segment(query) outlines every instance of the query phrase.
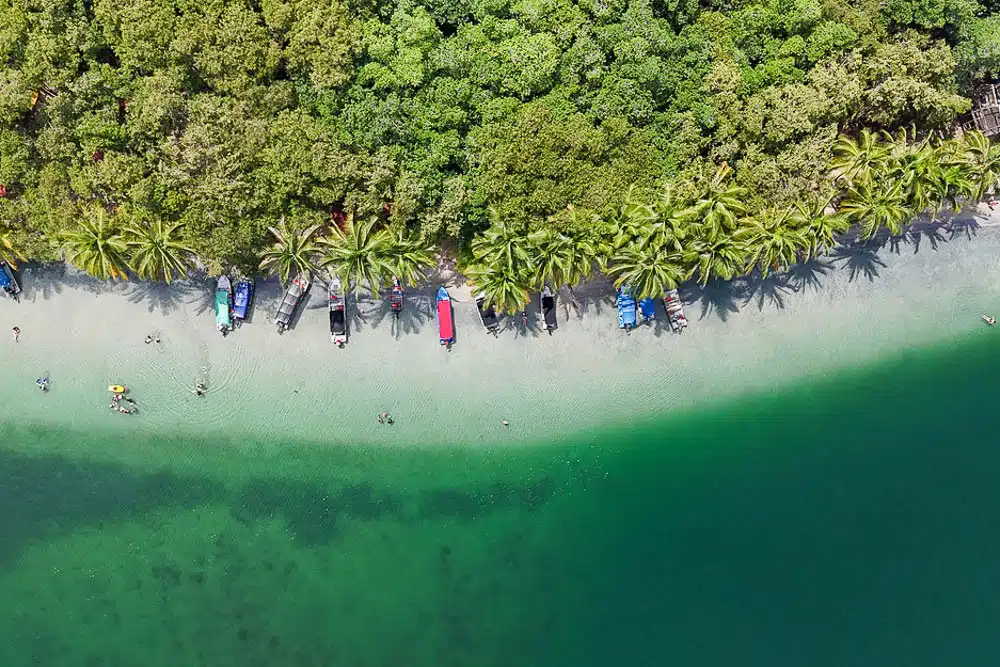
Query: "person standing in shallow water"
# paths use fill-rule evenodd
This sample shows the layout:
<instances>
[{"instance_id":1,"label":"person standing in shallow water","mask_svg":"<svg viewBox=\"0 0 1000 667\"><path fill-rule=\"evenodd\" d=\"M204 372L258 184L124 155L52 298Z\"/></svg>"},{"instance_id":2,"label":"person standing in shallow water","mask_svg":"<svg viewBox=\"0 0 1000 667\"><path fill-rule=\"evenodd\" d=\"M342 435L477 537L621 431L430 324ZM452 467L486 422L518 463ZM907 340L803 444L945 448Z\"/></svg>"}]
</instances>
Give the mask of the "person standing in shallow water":
<instances>
[{"instance_id":1,"label":"person standing in shallow water","mask_svg":"<svg viewBox=\"0 0 1000 667\"><path fill-rule=\"evenodd\" d=\"M20 327L16 326L15 325L12 329L12 336L15 343L19 342L19 338L20 332L21 332Z\"/></svg>"}]
</instances>

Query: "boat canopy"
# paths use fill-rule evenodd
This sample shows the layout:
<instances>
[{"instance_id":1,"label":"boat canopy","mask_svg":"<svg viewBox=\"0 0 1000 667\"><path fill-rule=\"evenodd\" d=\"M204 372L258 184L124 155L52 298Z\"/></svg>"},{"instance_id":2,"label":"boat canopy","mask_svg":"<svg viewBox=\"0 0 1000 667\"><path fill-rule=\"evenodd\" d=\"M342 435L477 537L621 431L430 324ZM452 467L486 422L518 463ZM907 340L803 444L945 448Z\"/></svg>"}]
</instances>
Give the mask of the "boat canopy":
<instances>
[{"instance_id":1,"label":"boat canopy","mask_svg":"<svg viewBox=\"0 0 1000 667\"><path fill-rule=\"evenodd\" d=\"M249 281L241 281L236 284L234 299L233 310L233 315L238 319L246 319L248 315L251 300L253 293L253 283Z\"/></svg>"},{"instance_id":2,"label":"boat canopy","mask_svg":"<svg viewBox=\"0 0 1000 667\"><path fill-rule=\"evenodd\" d=\"M620 288L618 294L617 300L618 316L620 328L628 329L636 327L636 303L633 297L624 288Z\"/></svg>"},{"instance_id":3,"label":"boat canopy","mask_svg":"<svg viewBox=\"0 0 1000 667\"><path fill-rule=\"evenodd\" d=\"M639 300L638 305L640 313L645 321L650 322L655 319L655 301L650 298L644 298Z\"/></svg>"},{"instance_id":4,"label":"boat canopy","mask_svg":"<svg viewBox=\"0 0 1000 667\"><path fill-rule=\"evenodd\" d=\"M276 315L275 322L279 327L279 331L288 326L300 301L309 287L309 278L303 275L300 275L294 279L285 292Z\"/></svg>"},{"instance_id":5,"label":"boat canopy","mask_svg":"<svg viewBox=\"0 0 1000 667\"><path fill-rule=\"evenodd\" d=\"M231 325L230 312L230 293L224 289L217 289L215 295L216 321L219 328L227 328Z\"/></svg>"},{"instance_id":6,"label":"boat canopy","mask_svg":"<svg viewBox=\"0 0 1000 667\"><path fill-rule=\"evenodd\" d=\"M450 296L444 287L440 287L437 293L436 301L439 329L439 336L441 344L449 344L454 342L454 334Z\"/></svg>"}]
</instances>

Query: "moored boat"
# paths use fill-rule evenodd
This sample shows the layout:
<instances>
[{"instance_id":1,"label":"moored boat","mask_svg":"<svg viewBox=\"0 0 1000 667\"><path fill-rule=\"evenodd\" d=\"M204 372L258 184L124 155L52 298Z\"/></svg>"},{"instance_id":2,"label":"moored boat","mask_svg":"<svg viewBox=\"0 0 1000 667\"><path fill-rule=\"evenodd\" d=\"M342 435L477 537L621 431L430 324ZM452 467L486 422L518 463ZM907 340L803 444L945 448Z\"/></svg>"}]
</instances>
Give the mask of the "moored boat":
<instances>
[{"instance_id":1,"label":"moored boat","mask_svg":"<svg viewBox=\"0 0 1000 667\"><path fill-rule=\"evenodd\" d=\"M255 289L255 283L251 280L241 280L236 283L233 302L233 310L232 314L234 319L238 324L248 319Z\"/></svg>"},{"instance_id":2,"label":"moored boat","mask_svg":"<svg viewBox=\"0 0 1000 667\"><path fill-rule=\"evenodd\" d=\"M492 334L496 337L498 333L499 325L499 321L494 307L490 304L486 304L486 297L481 294L476 298L477 309L484 327L488 333Z\"/></svg>"},{"instance_id":3,"label":"moored boat","mask_svg":"<svg viewBox=\"0 0 1000 667\"><path fill-rule=\"evenodd\" d=\"M616 298L617 305L619 326L627 332L636 327L637 322L636 309L636 301L625 287L620 287Z\"/></svg>"},{"instance_id":4,"label":"moored boat","mask_svg":"<svg viewBox=\"0 0 1000 667\"><path fill-rule=\"evenodd\" d=\"M556 308L556 296L552 291L548 285L545 285L540 295L540 309L542 313L546 330L551 334L558 326Z\"/></svg>"},{"instance_id":5,"label":"moored boat","mask_svg":"<svg viewBox=\"0 0 1000 667\"><path fill-rule=\"evenodd\" d=\"M667 292L663 298L669 324L671 329L676 333L680 333L687 327L688 323L683 311L683 306L677 289L672 289Z\"/></svg>"},{"instance_id":6,"label":"moored boat","mask_svg":"<svg viewBox=\"0 0 1000 667\"><path fill-rule=\"evenodd\" d=\"M445 287L441 285L436 295L436 307L439 329L439 339L441 345L445 345L449 351L455 340L454 333L453 319L451 302L449 294Z\"/></svg>"},{"instance_id":7,"label":"moored boat","mask_svg":"<svg viewBox=\"0 0 1000 667\"><path fill-rule=\"evenodd\" d=\"M6 294L16 301L19 301L19 296L21 289L14 273L13 269L6 260L0 259L0 288Z\"/></svg>"},{"instance_id":8,"label":"moored boat","mask_svg":"<svg viewBox=\"0 0 1000 667\"><path fill-rule=\"evenodd\" d=\"M390 297L390 307L395 317L398 318L402 310L404 298L404 289L398 277L393 278L394 283L392 289Z\"/></svg>"},{"instance_id":9,"label":"moored boat","mask_svg":"<svg viewBox=\"0 0 1000 667\"><path fill-rule=\"evenodd\" d=\"M639 312L645 324L651 324L655 319L655 301L651 298L643 298L639 300L638 305Z\"/></svg>"},{"instance_id":10,"label":"moored boat","mask_svg":"<svg viewBox=\"0 0 1000 667\"><path fill-rule=\"evenodd\" d=\"M218 329L225 337L232 329L231 311L232 307L232 286L228 277L224 275L218 278L215 294L216 324Z\"/></svg>"},{"instance_id":11,"label":"moored boat","mask_svg":"<svg viewBox=\"0 0 1000 667\"><path fill-rule=\"evenodd\" d=\"M348 338L346 316L346 306L341 283L338 277L332 277L329 284L329 314L331 337L333 343L342 348L346 343Z\"/></svg>"},{"instance_id":12,"label":"moored boat","mask_svg":"<svg viewBox=\"0 0 1000 667\"><path fill-rule=\"evenodd\" d=\"M294 316L296 310L306 294L310 286L310 277L305 274L299 274L289 285L284 294L276 315L275 322L279 334L283 333L289 326Z\"/></svg>"}]
</instances>

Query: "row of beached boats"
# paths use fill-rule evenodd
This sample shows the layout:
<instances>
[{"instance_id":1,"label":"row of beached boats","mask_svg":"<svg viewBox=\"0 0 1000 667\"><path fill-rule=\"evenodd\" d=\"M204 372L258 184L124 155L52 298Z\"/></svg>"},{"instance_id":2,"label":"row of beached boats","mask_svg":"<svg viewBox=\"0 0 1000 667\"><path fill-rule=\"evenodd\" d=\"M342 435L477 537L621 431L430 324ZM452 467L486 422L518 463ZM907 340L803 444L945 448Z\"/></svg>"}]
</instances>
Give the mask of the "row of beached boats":
<instances>
[{"instance_id":1,"label":"row of beached boats","mask_svg":"<svg viewBox=\"0 0 1000 667\"><path fill-rule=\"evenodd\" d=\"M619 327L629 333L638 326L640 320L646 324L652 324L656 316L656 301L651 298L644 298L637 300L633 297L628 289L623 286L618 291L616 302L618 314ZM669 326L676 333L681 333L687 327L688 323L683 311L683 305L678 290L672 288L663 297L663 303Z\"/></svg>"},{"instance_id":2,"label":"row of beached boats","mask_svg":"<svg viewBox=\"0 0 1000 667\"><path fill-rule=\"evenodd\" d=\"M217 279L215 294L216 328L225 336L249 318L255 291L255 281L241 277L235 284L225 274ZM646 298L636 300L626 287L618 289L616 301L620 328L628 332L637 327L640 321L650 325L656 318L656 303L654 299ZM348 342L348 330L346 312L346 296L340 279L331 277L328 287L329 315L331 341L341 348ZM284 292L274 320L279 334L287 330L311 286L310 275L298 274ZM442 285L436 293L435 300L440 343L450 349L455 340L451 297L446 288ZM679 334L688 326L680 297L676 288L667 292L662 299L670 328ZM556 293L546 284L539 295L539 309L543 326L550 335L558 328ZM476 296L476 305L482 323L487 333L497 336L500 328L500 319L494 307L488 304L485 295ZM0 258L0 290L15 300L19 298L21 288L9 263ZM397 319L403 308L405 293L400 280L394 278L389 300L391 311ZM527 327L527 314L522 312L522 322Z\"/></svg>"}]
</instances>

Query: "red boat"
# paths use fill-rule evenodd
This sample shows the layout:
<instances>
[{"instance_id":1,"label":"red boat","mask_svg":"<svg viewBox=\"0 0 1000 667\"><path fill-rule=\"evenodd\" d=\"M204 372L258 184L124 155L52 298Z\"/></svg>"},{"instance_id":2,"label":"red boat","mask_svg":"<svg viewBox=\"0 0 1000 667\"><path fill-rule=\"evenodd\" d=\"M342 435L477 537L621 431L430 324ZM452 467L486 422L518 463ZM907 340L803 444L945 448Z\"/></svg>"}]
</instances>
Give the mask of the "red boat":
<instances>
[{"instance_id":1,"label":"red boat","mask_svg":"<svg viewBox=\"0 0 1000 667\"><path fill-rule=\"evenodd\" d=\"M450 350L451 346L454 342L454 333L451 302L449 294L442 285L437 292L436 304L438 319L440 344L444 345Z\"/></svg>"}]
</instances>

